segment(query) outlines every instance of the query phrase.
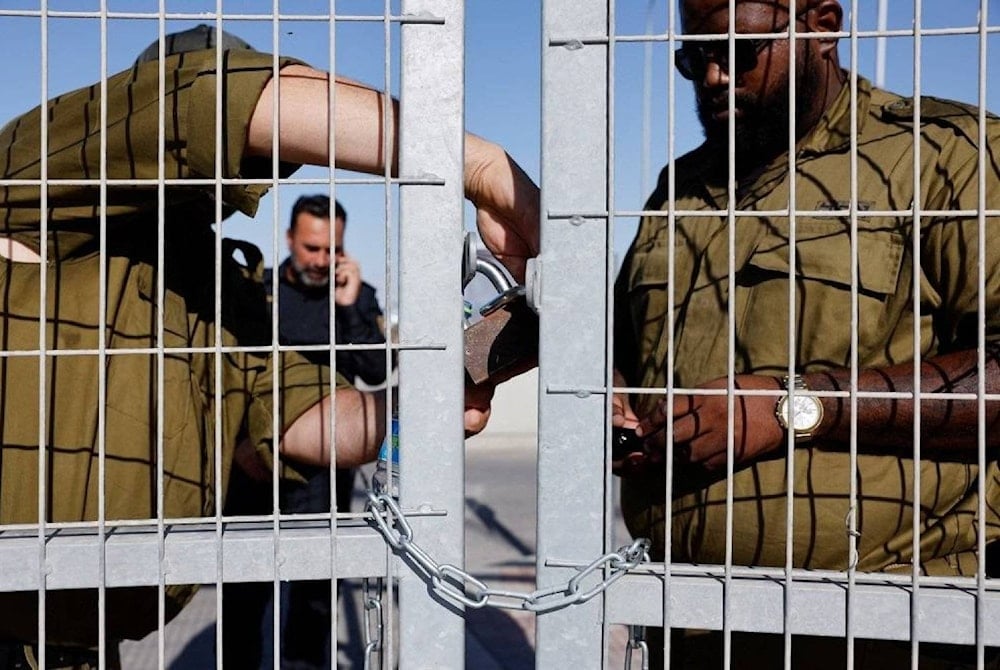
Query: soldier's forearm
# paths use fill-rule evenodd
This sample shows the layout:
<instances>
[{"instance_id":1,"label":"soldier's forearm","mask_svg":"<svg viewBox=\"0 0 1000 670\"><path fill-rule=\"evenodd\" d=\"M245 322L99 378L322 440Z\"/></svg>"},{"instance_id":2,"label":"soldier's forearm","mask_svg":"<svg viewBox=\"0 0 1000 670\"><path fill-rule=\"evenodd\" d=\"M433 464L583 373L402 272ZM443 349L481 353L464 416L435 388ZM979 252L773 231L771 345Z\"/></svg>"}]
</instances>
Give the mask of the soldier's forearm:
<instances>
[{"instance_id":1,"label":"soldier's forearm","mask_svg":"<svg viewBox=\"0 0 1000 670\"><path fill-rule=\"evenodd\" d=\"M995 429L1000 418L1000 402L990 401L985 402L985 416L980 417L977 399L921 397L919 408L921 448L925 451L948 451L960 455L974 454L978 446L978 425L985 421L987 446L993 448L1000 445L1000 433ZM880 451L909 452L913 449L915 404L911 396L889 398L858 398L856 419L859 449L866 452ZM920 368L920 393L976 394L979 387L978 355L974 349L924 359ZM915 386L913 362L887 368L863 370L858 374L858 390L862 392L913 394ZM821 440L849 444L852 419L850 398L823 398L824 418L817 436ZM807 385L814 390L848 390L851 384L847 370L804 375ZM985 380L986 393L1000 393L1000 349L991 345L986 351Z\"/></svg>"},{"instance_id":2,"label":"soldier's forearm","mask_svg":"<svg viewBox=\"0 0 1000 670\"><path fill-rule=\"evenodd\" d=\"M328 396L301 415L285 432L281 441L280 450L283 456L306 464L322 466L329 465L331 457L331 442L336 446L336 464L340 467L352 467L374 460L384 436L385 428L385 398L383 392L364 392L351 388L336 390L335 397L336 421L334 425L335 435L331 441L330 412L334 407L334 396Z\"/></svg>"}]
</instances>

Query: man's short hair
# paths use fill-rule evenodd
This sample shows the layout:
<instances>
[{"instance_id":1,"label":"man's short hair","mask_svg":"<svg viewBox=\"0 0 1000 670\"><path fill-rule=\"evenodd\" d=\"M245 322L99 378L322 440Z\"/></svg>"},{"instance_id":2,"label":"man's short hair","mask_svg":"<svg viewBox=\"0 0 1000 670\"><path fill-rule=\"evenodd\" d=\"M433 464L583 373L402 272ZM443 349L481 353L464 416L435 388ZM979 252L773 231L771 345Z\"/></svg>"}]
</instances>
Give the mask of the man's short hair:
<instances>
[{"instance_id":1,"label":"man's short hair","mask_svg":"<svg viewBox=\"0 0 1000 670\"><path fill-rule=\"evenodd\" d=\"M199 50L214 48L219 44L223 50L254 50L250 44L238 37L224 31L218 31L212 25L201 24L188 30L172 33L165 35L165 56L170 56L176 54ZM156 61L159 57L159 40L155 40L137 58L135 65Z\"/></svg>"},{"instance_id":2,"label":"man's short hair","mask_svg":"<svg viewBox=\"0 0 1000 670\"><path fill-rule=\"evenodd\" d=\"M293 205L289 227L290 231L294 231L299 214L305 212L319 218L330 219L330 198L326 195L318 194L316 195L307 195L299 197ZM341 219L346 226L347 218L346 211L339 201L334 201L335 209L335 219Z\"/></svg>"}]
</instances>

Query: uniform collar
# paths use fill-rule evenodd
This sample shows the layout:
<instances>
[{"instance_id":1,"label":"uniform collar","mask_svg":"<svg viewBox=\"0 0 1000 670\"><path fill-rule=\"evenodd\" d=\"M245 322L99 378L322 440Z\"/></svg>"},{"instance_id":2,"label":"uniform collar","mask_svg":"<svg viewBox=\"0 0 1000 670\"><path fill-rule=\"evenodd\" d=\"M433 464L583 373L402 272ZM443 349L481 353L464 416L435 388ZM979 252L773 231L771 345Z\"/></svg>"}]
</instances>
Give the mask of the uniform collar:
<instances>
[{"instance_id":1,"label":"uniform collar","mask_svg":"<svg viewBox=\"0 0 1000 670\"><path fill-rule=\"evenodd\" d=\"M826 111L814 128L800 143L799 156L822 154L839 150L849 145L851 137L851 110L856 109L858 132L860 137L871 101L871 83L863 77L858 76L856 102L852 106L850 79L850 73L845 71L846 83L833 103Z\"/></svg>"}]
</instances>

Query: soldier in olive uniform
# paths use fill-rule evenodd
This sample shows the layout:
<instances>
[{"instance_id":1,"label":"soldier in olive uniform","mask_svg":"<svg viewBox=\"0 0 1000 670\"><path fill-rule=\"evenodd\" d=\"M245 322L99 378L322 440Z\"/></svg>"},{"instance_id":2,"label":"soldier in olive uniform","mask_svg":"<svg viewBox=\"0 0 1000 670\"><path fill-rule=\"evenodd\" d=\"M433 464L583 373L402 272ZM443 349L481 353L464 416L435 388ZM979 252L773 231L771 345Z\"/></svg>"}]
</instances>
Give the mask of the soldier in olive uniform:
<instances>
[{"instance_id":1,"label":"soldier in olive uniform","mask_svg":"<svg viewBox=\"0 0 1000 670\"><path fill-rule=\"evenodd\" d=\"M328 370L290 351L273 360L271 323L262 282L261 252L246 243L222 239L219 268L212 225L237 210L252 216L267 186L238 180L271 179L273 132L279 132L282 177L302 163L329 165L329 128L334 128L338 167L383 173L383 108L390 103L389 154L395 168L395 105L377 91L337 77L335 110L328 114L330 76L290 59L280 58L280 128L273 125L274 69L272 56L235 44L216 46L211 29L199 27L182 39L172 36L166 41L162 97L159 58L146 59L98 84L63 94L0 129L0 289L2 304L0 375L0 523L37 524L41 512L48 523L212 516L222 503L237 439L270 463L276 450L289 459L317 465L328 463L334 448L338 465L352 466L374 458L384 425L382 399L330 380ZM96 662L95 647L106 642L109 666L116 666L116 640L143 636L157 625L157 589L109 589L106 594L106 640L98 640L97 591L53 591L46 593L46 666L85 667ZM466 136L466 193L481 210L479 221L485 239L518 270L537 247L537 189L499 146ZM39 657L36 593L0 593L0 663L19 668ZM194 587L168 586L166 606L168 620L188 601ZM338 419L334 441L329 434L330 391L335 385ZM221 100L221 134L216 131L216 100ZM40 478L39 444L46 448Z\"/></svg>"},{"instance_id":2,"label":"soldier in olive uniform","mask_svg":"<svg viewBox=\"0 0 1000 670\"><path fill-rule=\"evenodd\" d=\"M925 575L974 575L977 567L977 535L981 522L989 541L1000 537L997 403L988 401L981 417L975 400L923 398L920 403L920 455L914 453L914 402L909 398L859 398L854 413L847 397L809 395L810 391L848 391L854 368L859 391L910 393L919 377L921 393L976 393L983 374L987 394L1000 391L996 342L1000 336L1000 243L990 234L981 248L979 230L1000 226L1000 220L981 213L1000 208L1000 120L987 114L984 146L980 145L980 110L959 103L926 97L916 102L881 90L840 68L836 37L736 39L734 60L729 60L729 0L681 0L683 32L719 36L719 41L685 41L676 54L676 66L693 84L706 142L664 170L646 209L686 211L670 230L666 215L644 217L616 282L616 365L619 383L661 392L615 398L615 424L637 427L647 451L632 456L623 469L623 511L632 533L653 538L656 558L665 557L665 523L671 523L669 551L674 562L725 563L727 524L733 524L732 561L735 565L784 566L786 559L786 526L792 524L795 567L910 573L915 562ZM835 33L842 29L842 7L834 0L737 0L732 22L736 33L784 33L793 22L798 33ZM758 658L747 667L781 667L781 636L773 646L761 635L744 647L736 634L733 658ZM734 432L728 435L728 396L676 393L669 407L661 394L668 382L681 389L726 389L731 355L735 388L759 393L735 396ZM843 640L828 653L793 656L804 667L845 667ZM913 556L914 476L920 470L919 555ZM665 509L664 458L674 458L673 499ZM735 97L735 164L729 165L730 94ZM977 426L987 424L987 460L977 462ZM986 480L986 519L977 517L979 477ZM787 515L787 471L793 461L792 518ZM852 424L857 426L857 470L849 454ZM722 657L679 663L673 667L707 667ZM856 553L850 553L850 516L857 520ZM789 120L795 127L794 164L789 165ZM726 216L731 205L737 212L733 245ZM786 388L798 391L793 411L786 409ZM731 438L735 473L725 479ZM665 428L672 431L673 453L665 454ZM942 650L921 645L927 663ZM789 108L789 83L794 81L796 106ZM727 518L727 490L733 494L732 518ZM794 455L787 452L789 430L794 435ZM794 47L796 72L790 77L790 53Z\"/></svg>"}]
</instances>

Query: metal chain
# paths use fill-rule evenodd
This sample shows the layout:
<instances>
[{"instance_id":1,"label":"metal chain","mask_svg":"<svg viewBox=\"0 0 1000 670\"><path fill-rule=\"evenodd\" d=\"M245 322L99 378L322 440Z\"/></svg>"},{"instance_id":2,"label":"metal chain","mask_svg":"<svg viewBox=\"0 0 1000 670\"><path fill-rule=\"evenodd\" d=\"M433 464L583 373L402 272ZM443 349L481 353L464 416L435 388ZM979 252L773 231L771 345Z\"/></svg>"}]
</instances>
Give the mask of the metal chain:
<instances>
[{"instance_id":1,"label":"metal chain","mask_svg":"<svg viewBox=\"0 0 1000 670\"><path fill-rule=\"evenodd\" d=\"M640 656L640 670L649 670L649 661L648 646L645 637L645 627L637 625L629 625L629 637L626 649L624 666L626 670L632 670L632 661L633 651L638 651Z\"/></svg>"},{"instance_id":2,"label":"metal chain","mask_svg":"<svg viewBox=\"0 0 1000 670\"><path fill-rule=\"evenodd\" d=\"M364 635L365 644L364 653L364 670L372 670L372 668L381 668L381 653L383 645L383 615L382 604L383 580L366 578L363 582L363 590L365 626ZM374 658L375 664L371 663Z\"/></svg>"},{"instance_id":3,"label":"metal chain","mask_svg":"<svg viewBox=\"0 0 1000 670\"><path fill-rule=\"evenodd\" d=\"M583 568L564 585L537 590L529 593L494 589L459 567L449 564L439 564L424 550L413 542L413 531L395 499L385 493L378 494L368 490L368 510L372 512L370 520L388 544L424 575L438 595L452 602L476 609L488 606L504 609L526 610L538 613L547 612L586 602L601 593L631 570L650 560L648 554L650 540L643 538L637 539L631 544L597 558Z\"/></svg>"}]
</instances>

